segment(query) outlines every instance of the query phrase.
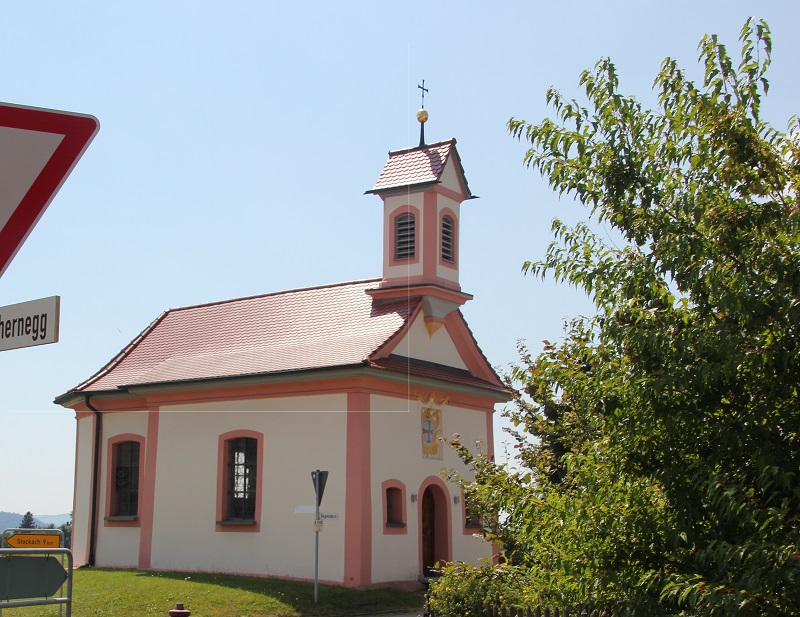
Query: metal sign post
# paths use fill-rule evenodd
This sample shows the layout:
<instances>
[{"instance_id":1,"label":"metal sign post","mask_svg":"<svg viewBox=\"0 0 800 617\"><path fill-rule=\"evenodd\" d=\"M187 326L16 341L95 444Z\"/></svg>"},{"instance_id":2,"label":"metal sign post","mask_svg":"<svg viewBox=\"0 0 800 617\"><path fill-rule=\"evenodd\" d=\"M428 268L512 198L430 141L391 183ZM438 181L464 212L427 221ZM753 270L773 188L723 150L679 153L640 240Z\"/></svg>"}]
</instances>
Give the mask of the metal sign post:
<instances>
[{"instance_id":1,"label":"metal sign post","mask_svg":"<svg viewBox=\"0 0 800 617\"><path fill-rule=\"evenodd\" d=\"M315 533L315 554L314 577L314 603L318 604L318 575L319 553L319 534L323 528L323 522L320 516L320 506L328 475L328 471L323 471L317 470L312 472L312 480L314 484L315 496L315 519L314 523Z\"/></svg>"}]
</instances>

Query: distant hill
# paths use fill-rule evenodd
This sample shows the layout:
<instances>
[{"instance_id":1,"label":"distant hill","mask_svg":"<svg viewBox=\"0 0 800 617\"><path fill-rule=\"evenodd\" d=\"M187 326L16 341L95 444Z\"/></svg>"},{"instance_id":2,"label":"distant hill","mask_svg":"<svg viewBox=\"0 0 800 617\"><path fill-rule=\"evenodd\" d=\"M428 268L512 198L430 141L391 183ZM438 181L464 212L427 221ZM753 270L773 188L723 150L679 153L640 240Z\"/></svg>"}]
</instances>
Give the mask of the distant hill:
<instances>
[{"instance_id":1,"label":"distant hill","mask_svg":"<svg viewBox=\"0 0 800 617\"><path fill-rule=\"evenodd\" d=\"M64 523L69 522L70 518L70 513L65 514L51 515L33 515L38 527L46 528L51 523L57 527ZM17 513L0 511L0 532L6 529L18 528L24 513Z\"/></svg>"},{"instance_id":2,"label":"distant hill","mask_svg":"<svg viewBox=\"0 0 800 617\"><path fill-rule=\"evenodd\" d=\"M34 515L34 517L37 522L37 526L41 525L42 527L46 527L51 524L55 525L56 528L63 524L69 522L70 518L69 512L64 514L50 515Z\"/></svg>"}]
</instances>

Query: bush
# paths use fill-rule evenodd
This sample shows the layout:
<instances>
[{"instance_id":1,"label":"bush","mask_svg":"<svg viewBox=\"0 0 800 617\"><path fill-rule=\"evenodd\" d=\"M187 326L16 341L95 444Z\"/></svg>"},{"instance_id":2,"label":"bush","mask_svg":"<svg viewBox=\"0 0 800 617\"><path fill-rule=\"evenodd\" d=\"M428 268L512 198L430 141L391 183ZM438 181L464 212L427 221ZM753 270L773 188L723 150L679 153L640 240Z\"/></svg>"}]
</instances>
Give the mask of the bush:
<instances>
[{"instance_id":1,"label":"bush","mask_svg":"<svg viewBox=\"0 0 800 617\"><path fill-rule=\"evenodd\" d=\"M484 615L485 605L530 606L532 600L525 593L527 578L526 569L508 564L475 566L463 563L453 563L445 566L441 572L442 576L438 581L431 583L427 601L428 612L436 617L463 617Z\"/></svg>"}]
</instances>

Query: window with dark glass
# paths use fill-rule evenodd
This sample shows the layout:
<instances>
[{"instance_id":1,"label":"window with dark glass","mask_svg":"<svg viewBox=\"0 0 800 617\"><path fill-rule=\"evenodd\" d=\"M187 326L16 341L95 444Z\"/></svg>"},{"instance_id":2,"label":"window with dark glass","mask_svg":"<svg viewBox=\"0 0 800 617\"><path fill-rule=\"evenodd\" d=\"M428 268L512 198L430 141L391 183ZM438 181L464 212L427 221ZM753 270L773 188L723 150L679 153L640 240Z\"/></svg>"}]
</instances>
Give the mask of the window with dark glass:
<instances>
[{"instance_id":1,"label":"window with dark glass","mask_svg":"<svg viewBox=\"0 0 800 617\"><path fill-rule=\"evenodd\" d=\"M465 506L465 527L469 529L479 529L483 526L481 517L477 514L473 512L469 506Z\"/></svg>"},{"instance_id":2,"label":"window with dark glass","mask_svg":"<svg viewBox=\"0 0 800 617\"><path fill-rule=\"evenodd\" d=\"M257 440L253 438L238 438L228 442L228 477L227 520L255 520L256 492Z\"/></svg>"},{"instance_id":3,"label":"window with dark glass","mask_svg":"<svg viewBox=\"0 0 800 617\"><path fill-rule=\"evenodd\" d=\"M390 487L386 489L386 522L387 526L400 526L404 525L402 507L402 492L400 488L394 487Z\"/></svg>"},{"instance_id":4,"label":"window with dark glass","mask_svg":"<svg viewBox=\"0 0 800 617\"><path fill-rule=\"evenodd\" d=\"M413 214L403 214L396 219L395 228L395 259L413 259L415 256L415 218Z\"/></svg>"},{"instance_id":5,"label":"window with dark glass","mask_svg":"<svg viewBox=\"0 0 800 617\"><path fill-rule=\"evenodd\" d=\"M441 253L443 261L454 262L454 220L449 216L444 216L442 219L442 249Z\"/></svg>"},{"instance_id":6,"label":"window with dark glass","mask_svg":"<svg viewBox=\"0 0 800 617\"><path fill-rule=\"evenodd\" d=\"M139 469L140 443L132 441L120 442L115 447L115 457L114 507L113 516L138 516Z\"/></svg>"}]
</instances>

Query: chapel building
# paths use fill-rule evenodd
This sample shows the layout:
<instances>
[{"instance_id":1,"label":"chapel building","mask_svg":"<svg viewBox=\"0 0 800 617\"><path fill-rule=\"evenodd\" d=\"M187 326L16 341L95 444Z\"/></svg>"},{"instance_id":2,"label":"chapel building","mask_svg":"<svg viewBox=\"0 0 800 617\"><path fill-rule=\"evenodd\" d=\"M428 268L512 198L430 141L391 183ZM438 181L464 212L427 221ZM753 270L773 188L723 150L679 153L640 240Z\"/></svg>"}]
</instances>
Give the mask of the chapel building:
<instances>
[{"instance_id":1,"label":"chapel building","mask_svg":"<svg viewBox=\"0 0 800 617\"><path fill-rule=\"evenodd\" d=\"M313 580L314 490L311 471L329 471L321 508L319 580L352 587L412 582L429 575L435 563L454 560L473 562L493 556L493 546L476 536L481 526L469 512L458 487L441 479L442 468L466 469L444 439L458 433L465 444L480 442L491 455L493 447L492 419L495 404L508 400L508 393L475 341L459 307L472 298L459 287L461 203L472 198L454 139L427 145L422 138L418 147L391 152L371 192L381 198L384 207L382 277L274 293L167 310L95 374L54 401L76 412L77 423L72 551L75 565L219 572Z\"/></svg>"}]
</instances>

